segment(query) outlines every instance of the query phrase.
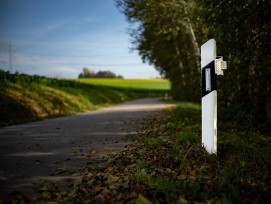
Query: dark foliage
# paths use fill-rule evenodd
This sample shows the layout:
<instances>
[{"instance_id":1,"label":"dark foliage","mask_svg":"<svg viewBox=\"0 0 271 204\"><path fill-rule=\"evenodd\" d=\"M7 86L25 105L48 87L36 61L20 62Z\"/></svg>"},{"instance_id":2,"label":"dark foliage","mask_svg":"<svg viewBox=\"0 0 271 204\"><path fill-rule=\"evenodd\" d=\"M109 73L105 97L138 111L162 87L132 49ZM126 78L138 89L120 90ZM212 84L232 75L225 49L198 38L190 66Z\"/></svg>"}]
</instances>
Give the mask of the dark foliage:
<instances>
[{"instance_id":1,"label":"dark foliage","mask_svg":"<svg viewBox=\"0 0 271 204\"><path fill-rule=\"evenodd\" d=\"M271 30L271 2L262 0L223 1L201 0L197 0L201 8L200 16L202 26L205 27L207 38L215 38L217 42L219 55L223 55L228 62L228 69L223 77L219 78L218 84L219 90L219 111L225 120L234 120L240 123L245 123L255 127L260 126L262 130L267 130L266 128L271 125L271 57L269 50L271 49L271 40L270 36Z\"/></svg>"},{"instance_id":2,"label":"dark foliage","mask_svg":"<svg viewBox=\"0 0 271 204\"><path fill-rule=\"evenodd\" d=\"M200 100L200 77L197 71L197 53L195 47L195 39L191 38L193 29L198 43L202 44L212 37L216 40L218 49L218 55L222 55L228 63L228 69L223 77L218 77L219 117L225 121L232 120L241 124L248 123L250 127L259 128L263 131L270 131L271 123L271 59L270 55L271 45L270 32L271 34L271 2L263 0L243 0L239 1L217 0L195 0L191 1L181 0L144 0L140 1L136 0L115 0L118 7L122 13L124 13L129 23L136 25L131 31L131 36L133 37L134 48L139 51L143 61L147 61L152 64L163 74L170 79L172 86L172 94L175 99L193 101Z\"/></svg>"}]
</instances>

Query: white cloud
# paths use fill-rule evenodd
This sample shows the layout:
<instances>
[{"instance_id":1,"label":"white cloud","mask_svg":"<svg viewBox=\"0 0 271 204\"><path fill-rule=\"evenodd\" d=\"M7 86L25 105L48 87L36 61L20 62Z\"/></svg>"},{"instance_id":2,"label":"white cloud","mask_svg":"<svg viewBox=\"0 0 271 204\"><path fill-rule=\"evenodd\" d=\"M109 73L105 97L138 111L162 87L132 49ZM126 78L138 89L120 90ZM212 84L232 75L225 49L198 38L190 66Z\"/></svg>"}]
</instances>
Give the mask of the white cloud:
<instances>
[{"instance_id":1,"label":"white cloud","mask_svg":"<svg viewBox=\"0 0 271 204\"><path fill-rule=\"evenodd\" d=\"M103 18L104 17L99 17L89 16L84 18L83 17L82 22L91 23L95 23L100 22Z\"/></svg>"}]
</instances>

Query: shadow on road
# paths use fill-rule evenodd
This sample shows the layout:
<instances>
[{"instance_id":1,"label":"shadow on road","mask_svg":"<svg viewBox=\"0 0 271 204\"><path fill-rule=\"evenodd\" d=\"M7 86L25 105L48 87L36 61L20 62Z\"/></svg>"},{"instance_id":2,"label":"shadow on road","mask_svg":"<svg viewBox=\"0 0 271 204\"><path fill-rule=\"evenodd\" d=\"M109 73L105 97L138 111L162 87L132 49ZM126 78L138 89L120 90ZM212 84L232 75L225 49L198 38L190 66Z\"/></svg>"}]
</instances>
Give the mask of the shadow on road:
<instances>
[{"instance_id":1,"label":"shadow on road","mask_svg":"<svg viewBox=\"0 0 271 204\"><path fill-rule=\"evenodd\" d=\"M71 177L72 173L84 166L88 166L95 165L95 161L112 153L118 151L123 150L128 142L125 136L135 132L141 122L148 117L153 116L159 111L169 106L162 103L157 99L142 99L103 109L96 111L84 113L76 115L8 127L0 129L0 194L0 200L12 199L13 193L18 192L29 194L31 190L32 183L37 179L42 178L53 181L64 180Z\"/></svg>"}]
</instances>

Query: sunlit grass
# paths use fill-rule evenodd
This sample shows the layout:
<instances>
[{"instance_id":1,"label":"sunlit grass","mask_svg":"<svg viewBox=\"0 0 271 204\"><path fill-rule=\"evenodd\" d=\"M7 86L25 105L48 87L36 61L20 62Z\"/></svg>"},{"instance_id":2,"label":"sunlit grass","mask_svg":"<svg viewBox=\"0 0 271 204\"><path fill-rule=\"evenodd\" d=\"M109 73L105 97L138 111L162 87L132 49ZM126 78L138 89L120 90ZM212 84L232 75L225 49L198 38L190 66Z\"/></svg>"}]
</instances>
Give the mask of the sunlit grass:
<instances>
[{"instance_id":1,"label":"sunlit grass","mask_svg":"<svg viewBox=\"0 0 271 204\"><path fill-rule=\"evenodd\" d=\"M76 80L88 84L99 85L114 87L123 88L140 89L157 90L169 90L170 88L170 83L168 80L164 79L98 79L92 78L90 79L78 79Z\"/></svg>"}]
</instances>

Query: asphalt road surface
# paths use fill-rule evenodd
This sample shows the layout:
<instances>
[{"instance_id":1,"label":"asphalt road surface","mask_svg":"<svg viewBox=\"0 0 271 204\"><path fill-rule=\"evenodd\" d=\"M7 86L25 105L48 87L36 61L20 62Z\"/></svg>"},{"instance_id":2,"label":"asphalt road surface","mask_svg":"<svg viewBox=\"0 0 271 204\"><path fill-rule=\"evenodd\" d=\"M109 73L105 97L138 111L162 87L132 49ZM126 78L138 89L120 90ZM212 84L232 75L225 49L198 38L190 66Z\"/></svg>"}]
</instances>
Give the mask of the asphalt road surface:
<instances>
[{"instance_id":1,"label":"asphalt road surface","mask_svg":"<svg viewBox=\"0 0 271 204\"><path fill-rule=\"evenodd\" d=\"M36 180L40 178L53 181L58 181L66 179L74 172L84 166L95 164L95 159L107 156L113 152L122 151L128 142L125 136L135 132L139 126L140 122L149 117L152 117L160 111L169 106L163 103L157 98L150 99L142 99L125 103L91 112L84 113L72 116L69 116L8 127L4 128L0 128L0 200L6 201L15 197L17 192L29 194L31 190L32 183Z\"/></svg>"}]
</instances>

